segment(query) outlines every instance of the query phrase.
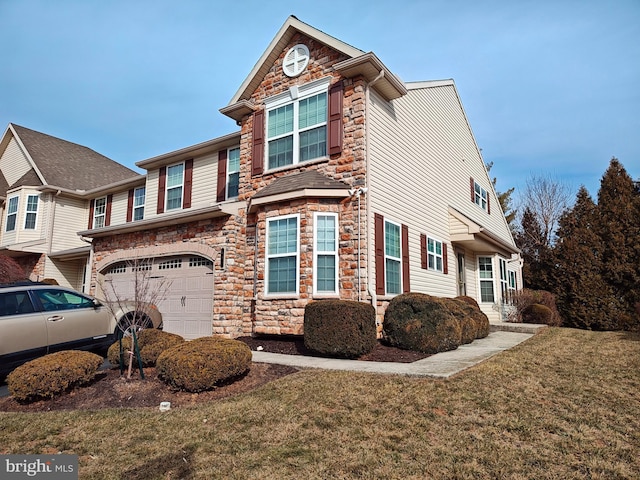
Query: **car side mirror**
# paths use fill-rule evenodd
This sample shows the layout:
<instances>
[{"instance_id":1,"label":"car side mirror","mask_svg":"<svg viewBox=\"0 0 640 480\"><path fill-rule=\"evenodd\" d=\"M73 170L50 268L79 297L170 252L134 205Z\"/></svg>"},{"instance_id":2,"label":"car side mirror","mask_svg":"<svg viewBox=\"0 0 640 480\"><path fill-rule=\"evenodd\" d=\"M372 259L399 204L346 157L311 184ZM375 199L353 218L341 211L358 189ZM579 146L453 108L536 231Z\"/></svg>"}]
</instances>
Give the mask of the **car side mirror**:
<instances>
[{"instance_id":1,"label":"car side mirror","mask_svg":"<svg viewBox=\"0 0 640 480\"><path fill-rule=\"evenodd\" d=\"M102 306L102 305L98 299L93 299L93 304L94 308L98 308Z\"/></svg>"}]
</instances>

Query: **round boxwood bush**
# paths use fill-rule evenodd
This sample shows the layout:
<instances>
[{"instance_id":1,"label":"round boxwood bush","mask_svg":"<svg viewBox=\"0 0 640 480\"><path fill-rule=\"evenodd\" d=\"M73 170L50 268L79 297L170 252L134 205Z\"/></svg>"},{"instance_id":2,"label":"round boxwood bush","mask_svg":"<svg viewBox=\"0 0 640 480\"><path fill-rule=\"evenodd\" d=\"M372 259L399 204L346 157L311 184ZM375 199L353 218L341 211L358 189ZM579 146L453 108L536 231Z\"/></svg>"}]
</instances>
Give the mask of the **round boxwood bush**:
<instances>
[{"instance_id":1,"label":"round boxwood bush","mask_svg":"<svg viewBox=\"0 0 640 480\"><path fill-rule=\"evenodd\" d=\"M535 303L530 305L529 305L522 310L522 319L524 323L541 324L545 324L547 325L552 324L553 312L550 308L544 305Z\"/></svg>"},{"instance_id":2,"label":"round boxwood bush","mask_svg":"<svg viewBox=\"0 0 640 480\"><path fill-rule=\"evenodd\" d=\"M216 385L229 382L247 372L251 366L252 354L250 348L241 341L223 338L211 337L203 337L174 346L161 353L156 362L156 367L159 378L175 389L191 392L199 392L213 389Z\"/></svg>"},{"instance_id":3,"label":"round boxwood bush","mask_svg":"<svg viewBox=\"0 0 640 480\"><path fill-rule=\"evenodd\" d=\"M62 351L41 357L21 365L8 375L6 380L9 392L19 402L29 402L37 400L51 398L76 386L86 384L93 380L103 361L102 357L93 353L84 351Z\"/></svg>"},{"instance_id":4,"label":"round boxwood bush","mask_svg":"<svg viewBox=\"0 0 640 480\"><path fill-rule=\"evenodd\" d=\"M471 313L473 307L466 302L454 299L442 298L442 300L450 313L454 315L459 320L461 331L461 344L467 344L473 342L477 337L477 333L478 327Z\"/></svg>"},{"instance_id":5,"label":"round boxwood bush","mask_svg":"<svg viewBox=\"0 0 640 480\"><path fill-rule=\"evenodd\" d=\"M450 312L446 300L421 293L409 293L399 295L393 298L386 309L383 328L383 337L390 345L400 348L432 354L457 348L461 344L462 331L460 323L456 317Z\"/></svg>"},{"instance_id":6,"label":"round boxwood bush","mask_svg":"<svg viewBox=\"0 0 640 480\"><path fill-rule=\"evenodd\" d=\"M467 296L459 296L454 299L459 300L464 302L478 309L480 308L478 303L473 297Z\"/></svg>"},{"instance_id":7,"label":"round boxwood bush","mask_svg":"<svg viewBox=\"0 0 640 480\"><path fill-rule=\"evenodd\" d=\"M164 351L172 346L180 344L184 342L184 338L176 334L171 333L156 329L142 329L137 334L137 338L142 362L144 367L154 366L159 355ZM118 366L120 362L120 342L116 340L109 348L107 352L107 358L112 365ZM122 339L122 344L124 351L124 366L128 366L130 357L128 353L131 349L132 341L132 336L127 336ZM136 356L133 356L135 366L137 363Z\"/></svg>"},{"instance_id":8,"label":"round boxwood bush","mask_svg":"<svg viewBox=\"0 0 640 480\"><path fill-rule=\"evenodd\" d=\"M372 305L360 302L341 300L322 300L306 304L304 319L304 343L306 348L320 355L341 358L355 358L371 352L376 345L377 341L375 315L375 310Z\"/></svg>"}]
</instances>

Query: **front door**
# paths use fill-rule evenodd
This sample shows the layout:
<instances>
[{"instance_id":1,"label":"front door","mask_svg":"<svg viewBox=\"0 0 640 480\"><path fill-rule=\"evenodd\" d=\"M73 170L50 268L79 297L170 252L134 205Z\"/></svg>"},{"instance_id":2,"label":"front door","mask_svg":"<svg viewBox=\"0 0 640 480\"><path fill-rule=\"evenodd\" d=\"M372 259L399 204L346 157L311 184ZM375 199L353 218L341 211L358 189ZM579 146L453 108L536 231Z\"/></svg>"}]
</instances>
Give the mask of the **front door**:
<instances>
[{"instance_id":1,"label":"front door","mask_svg":"<svg viewBox=\"0 0 640 480\"><path fill-rule=\"evenodd\" d=\"M465 257L464 253L459 252L457 255L457 273L458 295L461 296L467 296L466 282L466 278Z\"/></svg>"}]
</instances>

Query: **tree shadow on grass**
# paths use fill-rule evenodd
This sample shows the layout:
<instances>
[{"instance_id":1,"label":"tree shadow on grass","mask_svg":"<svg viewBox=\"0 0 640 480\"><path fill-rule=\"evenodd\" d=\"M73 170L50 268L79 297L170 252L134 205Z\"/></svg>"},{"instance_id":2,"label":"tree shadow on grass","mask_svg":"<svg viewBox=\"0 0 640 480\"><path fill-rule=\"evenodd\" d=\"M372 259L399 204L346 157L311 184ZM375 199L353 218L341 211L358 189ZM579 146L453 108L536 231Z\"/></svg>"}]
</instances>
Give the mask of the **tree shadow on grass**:
<instances>
[{"instance_id":1,"label":"tree shadow on grass","mask_svg":"<svg viewBox=\"0 0 640 480\"><path fill-rule=\"evenodd\" d=\"M182 448L172 454L164 455L153 457L143 464L122 472L122 478L140 479L153 478L188 478L192 475L191 465L194 448L191 446Z\"/></svg>"}]
</instances>

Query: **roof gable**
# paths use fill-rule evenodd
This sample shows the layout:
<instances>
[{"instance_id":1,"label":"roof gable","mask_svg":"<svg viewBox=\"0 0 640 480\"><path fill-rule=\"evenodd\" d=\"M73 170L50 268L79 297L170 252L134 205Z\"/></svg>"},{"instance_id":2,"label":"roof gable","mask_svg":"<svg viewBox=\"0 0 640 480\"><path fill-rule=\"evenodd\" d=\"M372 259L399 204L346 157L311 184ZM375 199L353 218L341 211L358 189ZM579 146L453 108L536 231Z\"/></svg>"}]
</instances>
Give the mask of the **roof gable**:
<instances>
[{"instance_id":1,"label":"roof gable","mask_svg":"<svg viewBox=\"0 0 640 480\"><path fill-rule=\"evenodd\" d=\"M139 175L130 169L89 148L17 125L10 123L10 128L28 154L33 164L33 174L42 179L37 185L43 184L59 186L71 190L89 190L104 185Z\"/></svg>"}]
</instances>

